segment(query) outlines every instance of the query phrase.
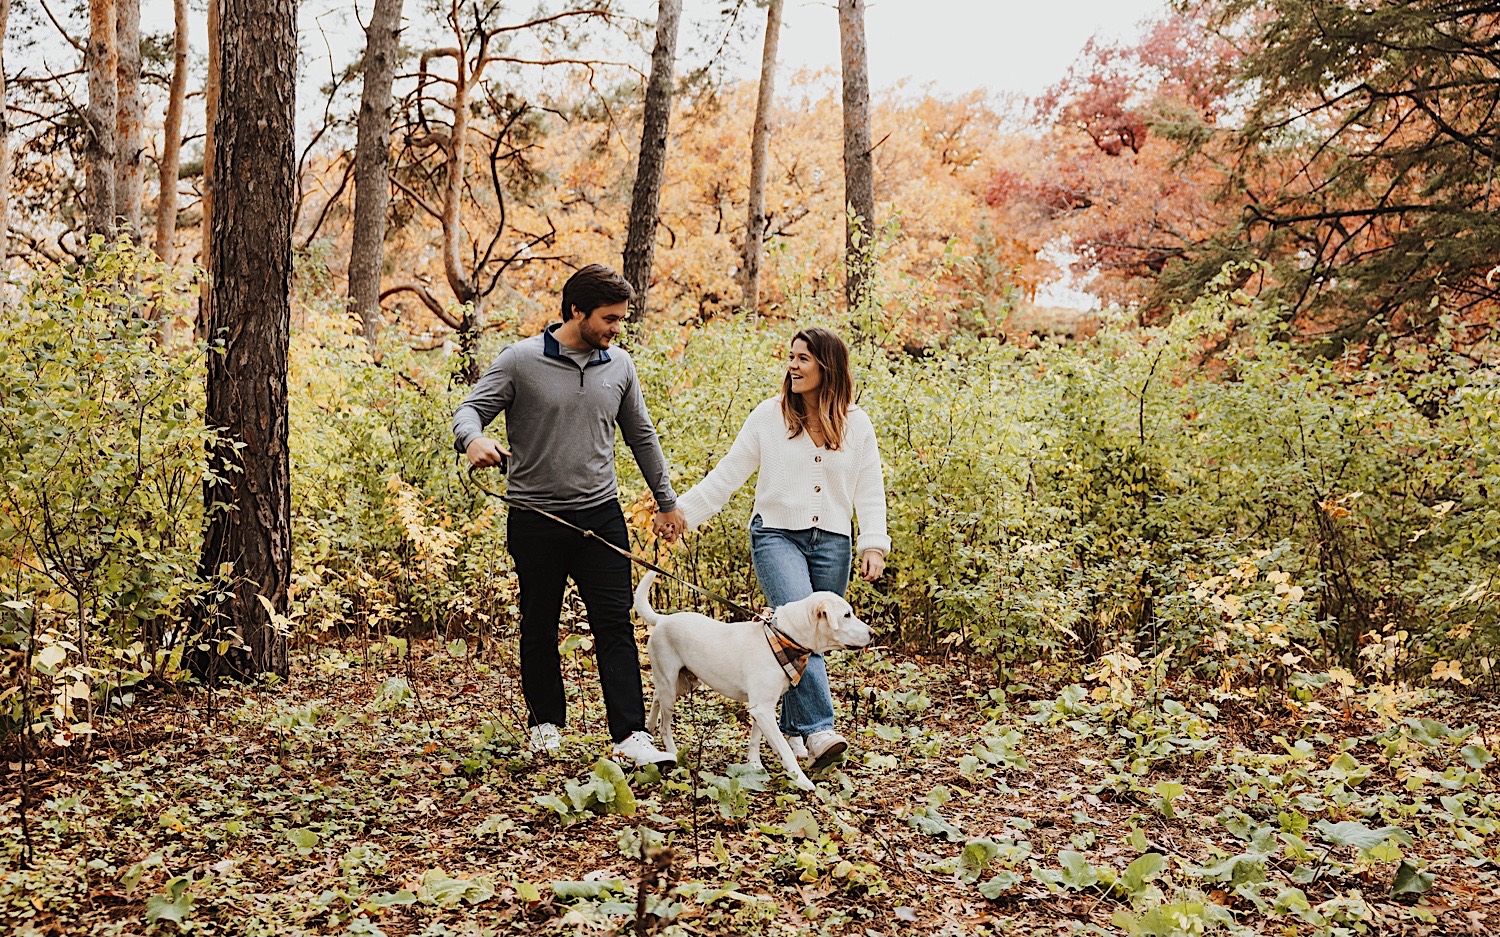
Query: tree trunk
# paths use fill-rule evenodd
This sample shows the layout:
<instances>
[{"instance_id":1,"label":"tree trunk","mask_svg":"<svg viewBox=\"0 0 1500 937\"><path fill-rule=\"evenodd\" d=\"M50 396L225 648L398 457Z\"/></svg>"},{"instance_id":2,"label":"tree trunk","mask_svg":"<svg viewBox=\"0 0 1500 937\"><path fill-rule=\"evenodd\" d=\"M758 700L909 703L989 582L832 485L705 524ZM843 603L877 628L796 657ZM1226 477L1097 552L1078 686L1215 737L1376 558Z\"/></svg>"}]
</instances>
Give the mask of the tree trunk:
<instances>
[{"instance_id":1,"label":"tree trunk","mask_svg":"<svg viewBox=\"0 0 1500 937\"><path fill-rule=\"evenodd\" d=\"M116 217L115 164L117 156L116 136L118 51L114 0L89 0L90 31L86 54L88 97L85 119L89 136L87 149L85 202L86 234L112 236Z\"/></svg>"},{"instance_id":2,"label":"tree trunk","mask_svg":"<svg viewBox=\"0 0 1500 937\"><path fill-rule=\"evenodd\" d=\"M443 255L445 276L457 302L461 304L472 304L459 323L456 336L463 362L461 379L470 385L479 379L480 368L476 353L478 336L482 328L479 290L475 279L464 268L461 253L464 231L462 223L462 200L469 115L468 100L471 87L478 82L486 60L486 43L481 42L475 61L475 69L472 74L461 50L456 57L456 76L453 88L453 121L448 141L442 218L443 236Z\"/></svg>"},{"instance_id":3,"label":"tree trunk","mask_svg":"<svg viewBox=\"0 0 1500 937\"><path fill-rule=\"evenodd\" d=\"M219 78L220 66L219 36L220 0L208 0L208 74L202 83L202 111L204 115L204 134L202 138L202 231L198 233L202 240L201 254L198 261L205 273L213 273L213 202L214 124L219 123ZM199 317L199 324L207 318L208 292L206 288L201 294L204 299Z\"/></svg>"},{"instance_id":4,"label":"tree trunk","mask_svg":"<svg viewBox=\"0 0 1500 937\"><path fill-rule=\"evenodd\" d=\"M213 270L207 307L210 338L224 341L224 352L208 355L206 421L222 438L212 450L204 500L209 512L199 573L225 594L196 621L192 671L209 682L228 675L243 680L268 672L288 676L288 644L261 599L278 615L286 615L291 567L287 378L295 161L296 0L220 0L220 59L221 101L214 124L215 165L224 171L215 184L210 257Z\"/></svg>"},{"instance_id":5,"label":"tree trunk","mask_svg":"<svg viewBox=\"0 0 1500 937\"><path fill-rule=\"evenodd\" d=\"M765 190L770 129L770 111L774 97L774 88L782 14L783 0L769 0L758 97L752 140L750 183L748 197L747 225L743 254L743 271L744 285L741 305L744 312L753 313L758 310L760 269L763 242L767 223L765 211Z\"/></svg>"},{"instance_id":6,"label":"tree trunk","mask_svg":"<svg viewBox=\"0 0 1500 937\"><path fill-rule=\"evenodd\" d=\"M379 295L383 260L383 245L390 194L389 169L389 144L392 121L392 88L401 22L402 0L376 0L366 35L362 97L358 120L354 176L355 195L348 292L354 310L360 315L366 340L373 352L376 347L381 319Z\"/></svg>"},{"instance_id":7,"label":"tree trunk","mask_svg":"<svg viewBox=\"0 0 1500 937\"><path fill-rule=\"evenodd\" d=\"M162 261L168 264L174 263L178 189L180 166L182 116L185 104L188 72L189 40L186 0L174 0L174 59L164 131L164 142L159 174L160 182L156 214L155 251Z\"/></svg>"},{"instance_id":8,"label":"tree trunk","mask_svg":"<svg viewBox=\"0 0 1500 937\"><path fill-rule=\"evenodd\" d=\"M0 274L4 271L6 264L9 227L9 206L11 167L8 114L6 103L6 90L4 48L4 38L7 34L10 0L0 0Z\"/></svg>"},{"instance_id":9,"label":"tree trunk","mask_svg":"<svg viewBox=\"0 0 1500 937\"><path fill-rule=\"evenodd\" d=\"M871 257L870 241L874 224L873 166L869 109L869 85L864 21L865 13L864 0L839 0L839 11L843 96L845 194L846 204L846 302L851 313L859 309L868 301L870 291Z\"/></svg>"},{"instance_id":10,"label":"tree trunk","mask_svg":"<svg viewBox=\"0 0 1500 937\"><path fill-rule=\"evenodd\" d=\"M116 128L115 199L116 211L119 221L126 226L130 237L139 244L142 238L141 228L144 151L142 136L143 105L140 90L142 67L140 32L140 0L114 0L116 8L117 69L116 73L117 95Z\"/></svg>"},{"instance_id":11,"label":"tree trunk","mask_svg":"<svg viewBox=\"0 0 1500 937\"><path fill-rule=\"evenodd\" d=\"M656 39L644 102L643 127L637 173L634 184L626 244L623 255L623 275L636 291L634 314L642 317L646 310L654 249L661 187L663 181L670 115L673 97L673 74L678 31L683 0L659 0Z\"/></svg>"},{"instance_id":12,"label":"tree trunk","mask_svg":"<svg viewBox=\"0 0 1500 937\"><path fill-rule=\"evenodd\" d=\"M213 272L212 231L213 202L215 175L216 126L219 107L221 78L220 25L221 13L220 0L207 0L207 64L204 90L205 104L205 132L202 170L200 178L201 191L200 208L200 263L206 280L210 280ZM209 315L209 291L206 283L199 293L199 308L194 330L194 338L200 341L207 339Z\"/></svg>"}]
</instances>

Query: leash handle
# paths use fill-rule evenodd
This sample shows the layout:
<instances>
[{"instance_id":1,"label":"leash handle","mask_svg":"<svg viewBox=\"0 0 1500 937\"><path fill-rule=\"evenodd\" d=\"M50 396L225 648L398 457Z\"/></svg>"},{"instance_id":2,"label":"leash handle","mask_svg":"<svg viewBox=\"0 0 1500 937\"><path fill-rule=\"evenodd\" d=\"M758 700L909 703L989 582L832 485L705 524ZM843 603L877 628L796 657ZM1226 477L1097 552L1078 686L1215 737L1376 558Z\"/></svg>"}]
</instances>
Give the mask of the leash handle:
<instances>
[{"instance_id":1,"label":"leash handle","mask_svg":"<svg viewBox=\"0 0 1500 937\"><path fill-rule=\"evenodd\" d=\"M694 592L724 605L750 620L771 623L762 613L752 611L729 598L697 585L682 577L599 536L595 531L581 527L553 513L491 490L477 481L474 476L479 467L470 465L467 473L468 481L484 494L510 506L537 513L595 540L640 566L681 583Z\"/></svg>"}]
</instances>

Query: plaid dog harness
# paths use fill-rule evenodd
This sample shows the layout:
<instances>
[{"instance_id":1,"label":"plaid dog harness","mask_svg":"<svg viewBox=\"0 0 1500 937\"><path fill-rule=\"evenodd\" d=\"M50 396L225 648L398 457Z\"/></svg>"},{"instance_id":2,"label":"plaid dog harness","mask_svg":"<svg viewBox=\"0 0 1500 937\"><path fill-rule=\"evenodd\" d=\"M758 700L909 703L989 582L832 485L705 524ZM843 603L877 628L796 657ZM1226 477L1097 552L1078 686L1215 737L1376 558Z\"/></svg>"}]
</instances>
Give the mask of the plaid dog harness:
<instances>
[{"instance_id":1,"label":"plaid dog harness","mask_svg":"<svg viewBox=\"0 0 1500 937\"><path fill-rule=\"evenodd\" d=\"M771 619L762 619L765 634L769 645L777 661L794 686L798 685L812 653L811 649L801 646L776 627L775 620Z\"/></svg>"}]
</instances>

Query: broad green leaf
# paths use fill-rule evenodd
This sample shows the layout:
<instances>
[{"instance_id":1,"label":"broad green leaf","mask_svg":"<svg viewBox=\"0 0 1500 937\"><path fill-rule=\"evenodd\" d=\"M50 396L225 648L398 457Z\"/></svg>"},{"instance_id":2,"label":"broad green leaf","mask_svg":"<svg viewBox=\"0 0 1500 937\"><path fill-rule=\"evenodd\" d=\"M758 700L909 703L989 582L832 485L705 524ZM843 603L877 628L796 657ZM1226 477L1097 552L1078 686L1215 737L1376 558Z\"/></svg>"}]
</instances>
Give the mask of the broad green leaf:
<instances>
[{"instance_id":1,"label":"broad green leaf","mask_svg":"<svg viewBox=\"0 0 1500 937\"><path fill-rule=\"evenodd\" d=\"M1460 751L1461 756L1470 769L1481 770L1493 760L1492 754L1483 744L1471 743L1463 747Z\"/></svg>"},{"instance_id":2,"label":"broad green leaf","mask_svg":"<svg viewBox=\"0 0 1500 937\"><path fill-rule=\"evenodd\" d=\"M624 882L618 879L603 879L586 881L552 881L551 886L555 895L562 899L597 899L609 893L624 893Z\"/></svg>"},{"instance_id":3,"label":"broad green leaf","mask_svg":"<svg viewBox=\"0 0 1500 937\"><path fill-rule=\"evenodd\" d=\"M1366 852L1389 839L1395 839L1402 844L1410 846L1412 842L1411 836L1399 828L1392 826L1388 826L1372 829L1356 821L1345 821L1335 824L1322 819L1313 826L1327 843L1339 846L1352 846Z\"/></svg>"},{"instance_id":4,"label":"broad green leaf","mask_svg":"<svg viewBox=\"0 0 1500 937\"><path fill-rule=\"evenodd\" d=\"M1435 874L1420 868L1409 861L1402 861L1394 877L1390 892L1391 897L1410 895L1418 896L1427 892L1435 883Z\"/></svg>"},{"instance_id":5,"label":"broad green leaf","mask_svg":"<svg viewBox=\"0 0 1500 937\"><path fill-rule=\"evenodd\" d=\"M1090 865L1082 854L1071 850L1064 850L1059 853L1059 860L1063 868L1063 880L1075 890L1080 890L1096 884L1099 880L1099 874L1097 869Z\"/></svg>"},{"instance_id":6,"label":"broad green leaf","mask_svg":"<svg viewBox=\"0 0 1500 937\"><path fill-rule=\"evenodd\" d=\"M820 834L820 828L810 811L800 808L792 813L781 827L790 838L817 839Z\"/></svg>"},{"instance_id":7,"label":"broad green leaf","mask_svg":"<svg viewBox=\"0 0 1500 937\"><path fill-rule=\"evenodd\" d=\"M994 900L1020 883L1024 877L1016 872L1006 870L983 882L979 883L978 888L982 896L990 900Z\"/></svg>"},{"instance_id":8,"label":"broad green leaf","mask_svg":"<svg viewBox=\"0 0 1500 937\"><path fill-rule=\"evenodd\" d=\"M193 904L193 897L188 888L192 880L185 876L176 876L166 882L166 893L151 896L146 903L146 919L149 924L164 920L182 923L190 912Z\"/></svg>"},{"instance_id":9,"label":"broad green leaf","mask_svg":"<svg viewBox=\"0 0 1500 937\"><path fill-rule=\"evenodd\" d=\"M1149 852L1140 856L1129 864L1121 875L1119 881L1127 894L1132 897L1139 895L1149 883L1161 874L1166 866L1166 859L1161 853Z\"/></svg>"}]
</instances>

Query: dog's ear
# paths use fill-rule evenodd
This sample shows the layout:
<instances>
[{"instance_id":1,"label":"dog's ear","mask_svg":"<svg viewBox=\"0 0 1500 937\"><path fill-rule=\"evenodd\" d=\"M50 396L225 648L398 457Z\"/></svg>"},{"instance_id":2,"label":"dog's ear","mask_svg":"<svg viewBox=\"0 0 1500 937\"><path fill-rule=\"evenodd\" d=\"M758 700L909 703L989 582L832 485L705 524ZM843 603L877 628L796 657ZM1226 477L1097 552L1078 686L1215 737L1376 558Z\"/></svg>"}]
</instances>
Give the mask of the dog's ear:
<instances>
[{"instance_id":1,"label":"dog's ear","mask_svg":"<svg viewBox=\"0 0 1500 937\"><path fill-rule=\"evenodd\" d=\"M838 639L835 603L827 597L821 597L813 607L812 626L819 643L837 645Z\"/></svg>"}]
</instances>

